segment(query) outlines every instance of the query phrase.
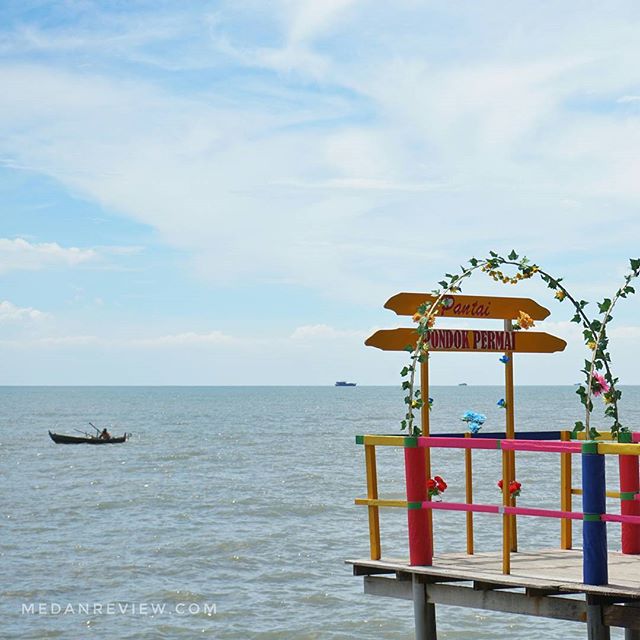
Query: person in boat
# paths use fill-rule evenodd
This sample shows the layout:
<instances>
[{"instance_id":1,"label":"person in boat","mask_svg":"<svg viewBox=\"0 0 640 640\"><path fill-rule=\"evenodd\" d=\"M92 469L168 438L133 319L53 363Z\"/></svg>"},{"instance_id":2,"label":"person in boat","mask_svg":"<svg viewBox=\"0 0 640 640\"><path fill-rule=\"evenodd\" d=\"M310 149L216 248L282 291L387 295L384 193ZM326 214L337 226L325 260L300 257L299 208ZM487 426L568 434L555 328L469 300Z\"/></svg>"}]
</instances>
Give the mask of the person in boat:
<instances>
[{"instance_id":1,"label":"person in boat","mask_svg":"<svg viewBox=\"0 0 640 640\"><path fill-rule=\"evenodd\" d=\"M102 432L100 434L99 438L103 440L109 440L111 439L111 435L107 430L106 428L103 428Z\"/></svg>"}]
</instances>

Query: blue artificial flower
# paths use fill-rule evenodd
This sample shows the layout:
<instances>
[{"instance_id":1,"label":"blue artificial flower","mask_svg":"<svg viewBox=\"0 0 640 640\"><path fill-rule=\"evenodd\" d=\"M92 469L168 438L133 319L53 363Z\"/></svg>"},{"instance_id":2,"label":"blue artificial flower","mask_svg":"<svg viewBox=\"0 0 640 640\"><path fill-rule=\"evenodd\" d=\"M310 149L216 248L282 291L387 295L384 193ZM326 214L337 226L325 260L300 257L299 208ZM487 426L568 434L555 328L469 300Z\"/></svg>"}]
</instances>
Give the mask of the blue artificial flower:
<instances>
[{"instance_id":1,"label":"blue artificial flower","mask_svg":"<svg viewBox=\"0 0 640 640\"><path fill-rule=\"evenodd\" d=\"M486 416L472 411L467 411L461 418L461 420L467 422L472 423L477 423L481 426L486 420Z\"/></svg>"},{"instance_id":2,"label":"blue artificial flower","mask_svg":"<svg viewBox=\"0 0 640 640\"><path fill-rule=\"evenodd\" d=\"M500 408L506 409L506 405L507 406L505 399L501 399L497 402L497 406L502 407Z\"/></svg>"},{"instance_id":3,"label":"blue artificial flower","mask_svg":"<svg viewBox=\"0 0 640 640\"><path fill-rule=\"evenodd\" d=\"M474 422L469 422L469 430L472 434L476 434L477 433L481 430L482 426L480 423Z\"/></svg>"},{"instance_id":4,"label":"blue artificial flower","mask_svg":"<svg viewBox=\"0 0 640 640\"><path fill-rule=\"evenodd\" d=\"M461 420L468 423L469 431L473 434L478 433L486 420L486 416L472 411L467 411L461 418Z\"/></svg>"},{"instance_id":5,"label":"blue artificial flower","mask_svg":"<svg viewBox=\"0 0 640 640\"><path fill-rule=\"evenodd\" d=\"M509 360L510 359L509 356L505 355L504 355L500 357L499 360L501 363L506 364Z\"/></svg>"}]
</instances>

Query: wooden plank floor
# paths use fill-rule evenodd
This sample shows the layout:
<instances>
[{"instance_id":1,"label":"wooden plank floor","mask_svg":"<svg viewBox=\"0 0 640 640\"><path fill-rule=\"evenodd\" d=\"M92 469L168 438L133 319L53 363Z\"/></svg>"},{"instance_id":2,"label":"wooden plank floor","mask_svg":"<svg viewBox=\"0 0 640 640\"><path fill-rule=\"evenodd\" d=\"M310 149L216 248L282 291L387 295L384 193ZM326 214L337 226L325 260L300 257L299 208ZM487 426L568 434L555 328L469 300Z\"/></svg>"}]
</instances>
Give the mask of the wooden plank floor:
<instances>
[{"instance_id":1,"label":"wooden plank floor","mask_svg":"<svg viewBox=\"0 0 640 640\"><path fill-rule=\"evenodd\" d=\"M640 599L640 556L624 555L618 552L609 552L609 584L604 586L593 586L582 583L582 550L552 550L516 552L511 555L511 575L503 575L501 569L501 553L480 553L470 556L464 553L443 554L435 556L433 566L427 567L410 567L406 559L384 559L377 561L368 559L346 560L353 566L355 575L373 575L377 573L420 574L431 577L433 581L452 579L498 584L508 587L522 587L531 589L554 590L561 592L590 594L602 596L627 597L631 599Z\"/></svg>"}]
</instances>

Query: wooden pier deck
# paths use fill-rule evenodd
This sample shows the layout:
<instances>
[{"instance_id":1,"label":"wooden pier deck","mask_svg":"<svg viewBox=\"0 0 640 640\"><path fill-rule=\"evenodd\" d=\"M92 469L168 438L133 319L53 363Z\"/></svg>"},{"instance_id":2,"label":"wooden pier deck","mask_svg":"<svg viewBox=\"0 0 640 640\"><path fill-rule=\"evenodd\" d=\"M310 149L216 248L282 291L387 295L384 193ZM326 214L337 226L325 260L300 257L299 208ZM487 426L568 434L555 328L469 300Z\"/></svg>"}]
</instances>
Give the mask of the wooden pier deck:
<instances>
[{"instance_id":1,"label":"wooden pier deck","mask_svg":"<svg viewBox=\"0 0 640 640\"><path fill-rule=\"evenodd\" d=\"M627 640L640 640L640 557L609 552L609 584L597 586L582 583L582 550L553 550L512 553L510 576L502 574L502 553L455 553L435 555L432 566L409 566L407 559L383 559L378 561L367 559L347 560L353 567L354 576L364 576L364 590L367 594L413 600L416 611L416 637L435 638L435 605L440 604L543 617L579 622L597 619L603 628L589 637L604 638L608 636L608 626L624 627ZM597 616L587 614L590 608L597 608Z\"/></svg>"}]
</instances>

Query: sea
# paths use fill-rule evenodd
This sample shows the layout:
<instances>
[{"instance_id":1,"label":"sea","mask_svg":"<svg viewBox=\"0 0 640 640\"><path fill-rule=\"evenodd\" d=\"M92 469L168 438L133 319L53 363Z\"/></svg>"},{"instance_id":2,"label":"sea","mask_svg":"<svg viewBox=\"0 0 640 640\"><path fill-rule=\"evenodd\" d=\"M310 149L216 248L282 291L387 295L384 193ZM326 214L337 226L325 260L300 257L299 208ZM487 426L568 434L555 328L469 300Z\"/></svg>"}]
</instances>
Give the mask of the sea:
<instances>
[{"instance_id":1,"label":"sea","mask_svg":"<svg viewBox=\"0 0 640 640\"><path fill-rule=\"evenodd\" d=\"M250 639L408 639L413 637L412 603L364 594L361 580L344 560L369 557L367 507L354 506L354 498L366 496L363 448L355 443L356 434L398 434L404 409L403 392L398 387L6 387L0 388L0 639ZM479 640L501 638L585 638L585 625L438 605L437 612L439 638ZM433 387L432 433L463 432L462 414L469 409L487 415L484 431L504 429L503 387L471 386ZM516 429L525 430L569 429L584 415L573 386L515 388ZM559 455L519 453L517 478L523 486L519 504L559 508ZM477 502L499 503L500 452L484 451L473 454ZM560 547L559 521L539 518L518 519L520 549ZM443 500L463 500L463 454L455 449L433 452L433 471L449 483ZM403 498L403 458L399 448L378 449L380 497ZM407 556L406 510L386 509L381 516L383 557ZM464 551L464 514L441 512L435 514L435 552ZM128 443L103 446L53 444L47 430L72 435L93 430L89 422L114 434L131 433ZM500 518L479 513L474 521L477 551L496 551L501 543ZM621 418L630 429L640 425L640 387L622 387ZM619 525L609 525L609 547L619 548ZM581 545L581 528L574 524L574 544ZM614 467L607 470L614 489L616 480ZM613 638L623 638L622 630L612 630ZM598 414L595 425L606 424Z\"/></svg>"}]
</instances>

